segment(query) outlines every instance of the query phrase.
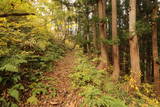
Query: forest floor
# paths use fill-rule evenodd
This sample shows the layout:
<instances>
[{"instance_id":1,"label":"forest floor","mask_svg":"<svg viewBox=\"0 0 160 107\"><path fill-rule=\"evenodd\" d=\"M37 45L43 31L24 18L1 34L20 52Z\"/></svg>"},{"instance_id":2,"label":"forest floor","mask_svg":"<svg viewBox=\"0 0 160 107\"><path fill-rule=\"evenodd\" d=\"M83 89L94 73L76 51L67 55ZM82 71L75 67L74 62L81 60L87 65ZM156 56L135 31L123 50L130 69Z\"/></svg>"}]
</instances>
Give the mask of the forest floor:
<instances>
[{"instance_id":1,"label":"forest floor","mask_svg":"<svg viewBox=\"0 0 160 107\"><path fill-rule=\"evenodd\" d=\"M76 95L76 90L72 89L71 82L69 76L73 71L74 73L75 59L74 52L68 52L63 58L56 62L58 63L54 64L53 72L49 72L45 74L45 77L48 78L54 78L55 82L55 86L54 84L53 87L56 88L56 97L50 98L44 95L40 96L40 100L38 104L39 105L26 105L22 107L77 107L77 100L79 99L77 93ZM47 80L46 83L47 85Z\"/></svg>"}]
</instances>

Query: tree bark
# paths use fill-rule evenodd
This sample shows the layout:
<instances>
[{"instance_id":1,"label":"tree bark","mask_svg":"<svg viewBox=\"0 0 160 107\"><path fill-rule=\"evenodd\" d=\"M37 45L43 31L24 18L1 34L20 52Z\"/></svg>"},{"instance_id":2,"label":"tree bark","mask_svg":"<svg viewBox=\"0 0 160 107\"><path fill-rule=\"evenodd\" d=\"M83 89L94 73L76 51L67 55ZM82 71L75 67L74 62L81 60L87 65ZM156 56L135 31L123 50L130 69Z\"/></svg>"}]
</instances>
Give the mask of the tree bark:
<instances>
[{"instance_id":1,"label":"tree bark","mask_svg":"<svg viewBox=\"0 0 160 107\"><path fill-rule=\"evenodd\" d=\"M101 43L100 41L101 56L101 61L99 67L98 65L98 69L102 69L107 68L108 64L109 66L109 61L108 54L106 48L106 46L103 42L104 39L106 39L106 25L104 21L103 21L106 16L105 10L106 10L105 6L106 8L106 1L104 0L98 0L98 13L100 21L99 22L99 31L100 39Z\"/></svg>"},{"instance_id":2,"label":"tree bark","mask_svg":"<svg viewBox=\"0 0 160 107\"><path fill-rule=\"evenodd\" d=\"M157 33L158 35L157 30L157 23L156 19L157 13L157 8L155 8L154 10L153 8L152 20L153 18L152 27L152 52L153 56L152 54L153 58L153 64L154 78L154 82L155 88L157 92L160 92L159 90L160 88L160 83L159 85L160 81L159 68L159 64L157 63L158 55L158 45L157 41L158 43Z\"/></svg>"},{"instance_id":3,"label":"tree bark","mask_svg":"<svg viewBox=\"0 0 160 107\"><path fill-rule=\"evenodd\" d=\"M141 81L141 73L140 64L139 51L138 38L136 32L136 0L130 0L130 4L129 19L129 34L130 38L129 41L130 47L130 51L131 67L131 77L134 79L135 85L140 85Z\"/></svg>"},{"instance_id":4,"label":"tree bark","mask_svg":"<svg viewBox=\"0 0 160 107\"><path fill-rule=\"evenodd\" d=\"M93 43L94 49L97 49L97 33L96 29L97 31L96 27L96 23L94 22L92 26L93 32Z\"/></svg>"},{"instance_id":5,"label":"tree bark","mask_svg":"<svg viewBox=\"0 0 160 107\"><path fill-rule=\"evenodd\" d=\"M118 44L113 44L112 50L113 48L112 52L113 50L113 70L112 79L114 80L118 80L120 71L119 58L119 48ZM112 0L112 41L116 41L118 39L117 32L117 0Z\"/></svg>"},{"instance_id":6,"label":"tree bark","mask_svg":"<svg viewBox=\"0 0 160 107\"><path fill-rule=\"evenodd\" d=\"M92 28L93 32L93 45L96 50L98 46L97 45L97 23L94 21L92 26L93 30ZM95 5L94 10L94 14L93 12L94 16L97 16L97 5Z\"/></svg>"}]
</instances>

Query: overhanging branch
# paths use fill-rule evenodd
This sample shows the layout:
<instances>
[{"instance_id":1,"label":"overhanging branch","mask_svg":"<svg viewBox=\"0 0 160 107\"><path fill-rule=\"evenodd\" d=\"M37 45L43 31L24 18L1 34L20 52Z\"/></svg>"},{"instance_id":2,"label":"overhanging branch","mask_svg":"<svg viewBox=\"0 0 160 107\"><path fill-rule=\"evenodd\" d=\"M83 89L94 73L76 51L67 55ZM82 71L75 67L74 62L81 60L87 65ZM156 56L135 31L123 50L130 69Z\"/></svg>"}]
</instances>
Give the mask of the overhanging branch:
<instances>
[{"instance_id":1,"label":"overhanging branch","mask_svg":"<svg viewBox=\"0 0 160 107\"><path fill-rule=\"evenodd\" d=\"M0 17L4 17L15 16L22 16L31 15L35 15L35 13L11 13L9 14L0 14Z\"/></svg>"}]
</instances>

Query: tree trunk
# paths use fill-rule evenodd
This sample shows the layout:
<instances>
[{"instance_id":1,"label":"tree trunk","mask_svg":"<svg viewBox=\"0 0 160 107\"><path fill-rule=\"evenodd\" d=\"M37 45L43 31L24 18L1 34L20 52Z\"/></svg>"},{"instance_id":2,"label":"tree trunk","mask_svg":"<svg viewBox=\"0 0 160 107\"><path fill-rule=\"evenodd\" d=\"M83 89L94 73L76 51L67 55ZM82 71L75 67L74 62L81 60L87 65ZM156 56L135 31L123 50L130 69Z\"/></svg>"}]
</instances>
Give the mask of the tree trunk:
<instances>
[{"instance_id":1,"label":"tree trunk","mask_svg":"<svg viewBox=\"0 0 160 107\"><path fill-rule=\"evenodd\" d=\"M93 43L94 49L97 49L97 37L96 24L94 21L92 26L93 32Z\"/></svg>"},{"instance_id":2,"label":"tree trunk","mask_svg":"<svg viewBox=\"0 0 160 107\"><path fill-rule=\"evenodd\" d=\"M120 71L119 58L119 48L118 44L113 44L113 51L112 49L113 53L113 70L112 79L114 80L118 80ZM112 0L112 40L115 41L118 39L117 32L117 0Z\"/></svg>"},{"instance_id":3,"label":"tree trunk","mask_svg":"<svg viewBox=\"0 0 160 107\"><path fill-rule=\"evenodd\" d=\"M93 43L94 49L97 49L98 45L97 47L97 23L94 21L92 26L93 30L92 28L93 32ZM97 5L95 5L94 10L94 14L93 12L94 16L98 17L97 16Z\"/></svg>"},{"instance_id":4,"label":"tree trunk","mask_svg":"<svg viewBox=\"0 0 160 107\"><path fill-rule=\"evenodd\" d=\"M154 78L154 84L157 92L159 92L160 87L159 80L160 82L159 69L159 64L157 63L158 55L158 45L157 40L158 42L157 33L157 24L156 20L157 14L157 8L155 8L154 10L153 8L153 12L152 16L153 14L152 19L153 19L152 26L152 48L153 60L153 64Z\"/></svg>"},{"instance_id":5,"label":"tree trunk","mask_svg":"<svg viewBox=\"0 0 160 107\"><path fill-rule=\"evenodd\" d=\"M105 0L98 0L98 13L100 21L99 24L99 32L101 44L100 43L101 55L101 62L99 66L98 65L98 69L102 69L106 68L109 64L108 54L106 48L105 44L103 42L104 39L106 39L106 25L104 21L103 21L106 16L105 10L106 2Z\"/></svg>"},{"instance_id":6,"label":"tree trunk","mask_svg":"<svg viewBox=\"0 0 160 107\"><path fill-rule=\"evenodd\" d=\"M129 37L130 51L131 67L131 74L132 78L136 81L134 81L135 85L140 85L141 81L141 77L140 62L139 53L138 38L136 32L136 0L130 0L130 4L129 19L129 33L130 39Z\"/></svg>"}]
</instances>

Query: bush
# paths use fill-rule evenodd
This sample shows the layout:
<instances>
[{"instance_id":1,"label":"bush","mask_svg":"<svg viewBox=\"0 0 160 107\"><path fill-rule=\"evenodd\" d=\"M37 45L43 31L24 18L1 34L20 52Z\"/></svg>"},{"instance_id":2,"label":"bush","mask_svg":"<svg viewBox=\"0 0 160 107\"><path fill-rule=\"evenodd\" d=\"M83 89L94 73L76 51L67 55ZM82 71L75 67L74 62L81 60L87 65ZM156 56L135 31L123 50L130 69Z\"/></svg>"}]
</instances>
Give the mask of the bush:
<instances>
[{"instance_id":1,"label":"bush","mask_svg":"<svg viewBox=\"0 0 160 107\"><path fill-rule=\"evenodd\" d=\"M159 107L160 102L156 99L156 95L154 93L153 88L151 85L147 84L142 84L141 87L136 87L131 83L133 83L133 79L132 78L128 76L122 77L121 76L120 81L114 82L111 80L110 75L106 72L102 70L97 70L90 62L89 58L84 55L83 55L82 51L78 51L76 55L77 57L77 63L75 68L75 72L72 74L70 76L74 88L79 89L79 93L82 98L82 101L80 101L82 107L86 107L84 106L91 107L139 107ZM130 90L129 87L135 88L134 93L133 90Z\"/></svg>"},{"instance_id":2,"label":"bush","mask_svg":"<svg viewBox=\"0 0 160 107\"><path fill-rule=\"evenodd\" d=\"M32 88L28 86L34 82L38 82L40 81L40 77L43 73L45 71L51 71L52 66L54 61L55 61L61 57L64 53L65 49L63 45L55 42L52 38L52 34L46 30L46 28L40 24L39 23L37 27L37 23L26 17L21 17L21 19L19 18L15 19L11 22L9 18L0 18L0 25L3 27L0 27L0 87L2 87L0 90L0 96L1 100L0 101L2 106L7 107L16 107L16 103L18 103L21 99L21 94L25 92L27 88L28 89L31 88L32 90ZM42 93L46 90L44 89L39 91L43 92Z\"/></svg>"},{"instance_id":3,"label":"bush","mask_svg":"<svg viewBox=\"0 0 160 107\"><path fill-rule=\"evenodd\" d=\"M74 88L80 89L79 94L80 92L80 96L82 96L82 100L81 105L83 107L87 106L88 107L126 107L125 102L121 100L112 96L108 92L104 90L104 82L107 74L102 70L98 70L90 63L89 62L88 58L83 55L83 53L78 51L77 56L77 67L76 65L75 70L76 72L70 75L72 82Z\"/></svg>"}]
</instances>

